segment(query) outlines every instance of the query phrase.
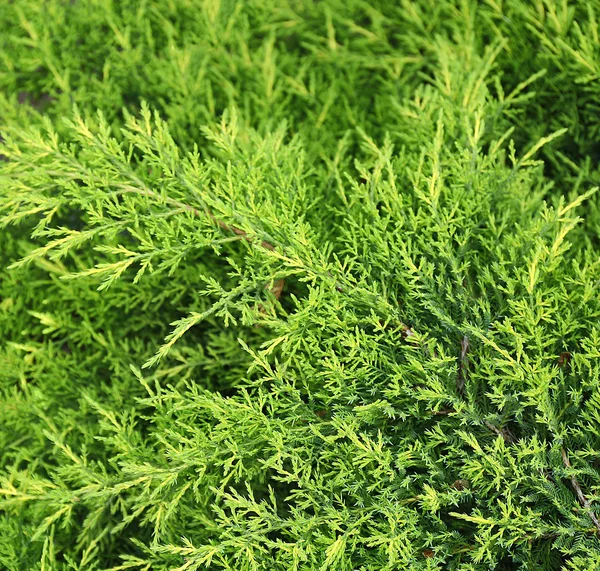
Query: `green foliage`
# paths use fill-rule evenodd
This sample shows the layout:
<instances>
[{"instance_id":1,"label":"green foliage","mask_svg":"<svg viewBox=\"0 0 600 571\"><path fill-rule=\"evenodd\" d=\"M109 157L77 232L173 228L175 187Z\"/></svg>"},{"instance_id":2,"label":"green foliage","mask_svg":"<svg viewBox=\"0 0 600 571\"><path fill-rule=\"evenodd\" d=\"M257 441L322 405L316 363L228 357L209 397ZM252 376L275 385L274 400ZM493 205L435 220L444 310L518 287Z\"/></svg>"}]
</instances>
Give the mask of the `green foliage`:
<instances>
[{"instance_id":1,"label":"green foliage","mask_svg":"<svg viewBox=\"0 0 600 571\"><path fill-rule=\"evenodd\" d=\"M310 0L13 1L0 3L0 568L10 570L393 570L600 569L600 261L600 166L600 3L596 0L420 0L416 1Z\"/></svg>"}]
</instances>

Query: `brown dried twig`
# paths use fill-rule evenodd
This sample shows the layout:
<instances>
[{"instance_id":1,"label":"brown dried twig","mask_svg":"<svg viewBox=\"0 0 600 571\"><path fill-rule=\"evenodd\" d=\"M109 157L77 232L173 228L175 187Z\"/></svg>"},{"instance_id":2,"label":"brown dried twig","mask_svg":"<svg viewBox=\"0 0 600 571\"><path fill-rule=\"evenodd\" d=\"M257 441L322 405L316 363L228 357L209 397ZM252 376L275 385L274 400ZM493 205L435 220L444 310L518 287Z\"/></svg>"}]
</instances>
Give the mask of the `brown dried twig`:
<instances>
[{"instance_id":1,"label":"brown dried twig","mask_svg":"<svg viewBox=\"0 0 600 571\"><path fill-rule=\"evenodd\" d=\"M505 443L509 444L514 442L514 437L512 433L506 428L499 428L494 425L485 419L484 425L490 430L504 439Z\"/></svg>"},{"instance_id":2,"label":"brown dried twig","mask_svg":"<svg viewBox=\"0 0 600 571\"><path fill-rule=\"evenodd\" d=\"M440 409L442 410L434 411L432 413L433 415L438 416L445 416L453 413L456 412L454 409Z\"/></svg>"},{"instance_id":3,"label":"brown dried twig","mask_svg":"<svg viewBox=\"0 0 600 571\"><path fill-rule=\"evenodd\" d=\"M243 239L249 242L252 242L252 240L245 231L233 226L230 226L225 223L221 221L216 219L212 213L208 212L209 216L218 224L218 226L227 231L229 231L239 236ZM276 248L272 244L266 241L261 241L261 246L266 249L272 251Z\"/></svg>"},{"instance_id":4,"label":"brown dried twig","mask_svg":"<svg viewBox=\"0 0 600 571\"><path fill-rule=\"evenodd\" d=\"M591 505L591 504L584 494L575 476L574 475L570 477L571 484L577 496L580 503L594 524L599 534L600 532L600 521L593 511ZM564 448L561 448L562 459L565 466L570 469L571 466L567 452Z\"/></svg>"},{"instance_id":5,"label":"brown dried twig","mask_svg":"<svg viewBox=\"0 0 600 571\"><path fill-rule=\"evenodd\" d=\"M572 357L571 353L567 352L562 352L559 356L558 361L557 363L559 368L564 368L568 367L571 361Z\"/></svg>"},{"instance_id":6,"label":"brown dried twig","mask_svg":"<svg viewBox=\"0 0 600 571\"><path fill-rule=\"evenodd\" d=\"M279 300L283 291L285 284L285 280L283 279L277 279L279 280L275 280L274 284L270 290L271 292L277 300Z\"/></svg>"},{"instance_id":7,"label":"brown dried twig","mask_svg":"<svg viewBox=\"0 0 600 571\"><path fill-rule=\"evenodd\" d=\"M214 221L219 227L234 234L247 241L252 243L252 238L245 231L234 226L231 226L222 221L217 219L209 209L206 209L206 213L210 219ZM190 205L182 203L178 203L183 207L192 212L197 216L200 216L200 210ZM269 241L261 241L261 246L268 250L273 251L275 248Z\"/></svg>"}]
</instances>

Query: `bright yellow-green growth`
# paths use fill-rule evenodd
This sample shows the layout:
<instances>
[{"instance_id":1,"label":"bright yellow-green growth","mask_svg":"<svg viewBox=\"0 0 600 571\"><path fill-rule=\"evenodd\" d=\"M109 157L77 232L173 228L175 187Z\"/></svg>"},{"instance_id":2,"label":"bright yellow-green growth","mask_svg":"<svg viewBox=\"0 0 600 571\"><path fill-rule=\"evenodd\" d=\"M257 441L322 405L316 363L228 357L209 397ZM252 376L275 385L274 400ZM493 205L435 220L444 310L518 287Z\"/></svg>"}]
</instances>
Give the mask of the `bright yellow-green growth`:
<instances>
[{"instance_id":1,"label":"bright yellow-green growth","mask_svg":"<svg viewBox=\"0 0 600 571\"><path fill-rule=\"evenodd\" d=\"M600 194L600 0L46 0L4 0L0 10L0 570L102 570L191 571L600 570Z\"/></svg>"}]
</instances>

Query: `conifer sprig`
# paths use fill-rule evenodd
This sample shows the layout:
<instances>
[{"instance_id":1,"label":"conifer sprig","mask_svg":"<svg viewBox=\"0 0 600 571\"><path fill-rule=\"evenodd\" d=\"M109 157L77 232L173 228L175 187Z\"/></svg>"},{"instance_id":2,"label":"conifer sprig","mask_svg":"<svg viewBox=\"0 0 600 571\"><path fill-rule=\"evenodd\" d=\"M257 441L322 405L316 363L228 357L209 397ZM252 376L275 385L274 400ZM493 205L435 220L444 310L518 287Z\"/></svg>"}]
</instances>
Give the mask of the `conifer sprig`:
<instances>
[{"instance_id":1,"label":"conifer sprig","mask_svg":"<svg viewBox=\"0 0 600 571\"><path fill-rule=\"evenodd\" d=\"M0 5L0 351L0 568L9 570L350 571L385 570L596 569L600 558L600 302L598 298L600 57L598 0L374 1L117 2L17 0Z\"/></svg>"}]
</instances>

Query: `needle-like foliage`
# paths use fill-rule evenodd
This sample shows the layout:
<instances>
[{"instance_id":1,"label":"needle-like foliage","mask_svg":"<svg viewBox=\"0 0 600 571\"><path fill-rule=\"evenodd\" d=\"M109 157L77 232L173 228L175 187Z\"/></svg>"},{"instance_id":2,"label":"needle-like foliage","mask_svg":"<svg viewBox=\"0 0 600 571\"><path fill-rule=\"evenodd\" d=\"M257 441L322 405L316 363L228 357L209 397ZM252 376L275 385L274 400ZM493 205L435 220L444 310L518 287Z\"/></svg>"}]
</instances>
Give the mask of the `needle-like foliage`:
<instances>
[{"instance_id":1,"label":"needle-like foliage","mask_svg":"<svg viewBox=\"0 0 600 571\"><path fill-rule=\"evenodd\" d=\"M135 0L16 0L0 2L0 568L10 571L99 570L194 571L593 570L600 569L600 201L600 0Z\"/></svg>"}]
</instances>

